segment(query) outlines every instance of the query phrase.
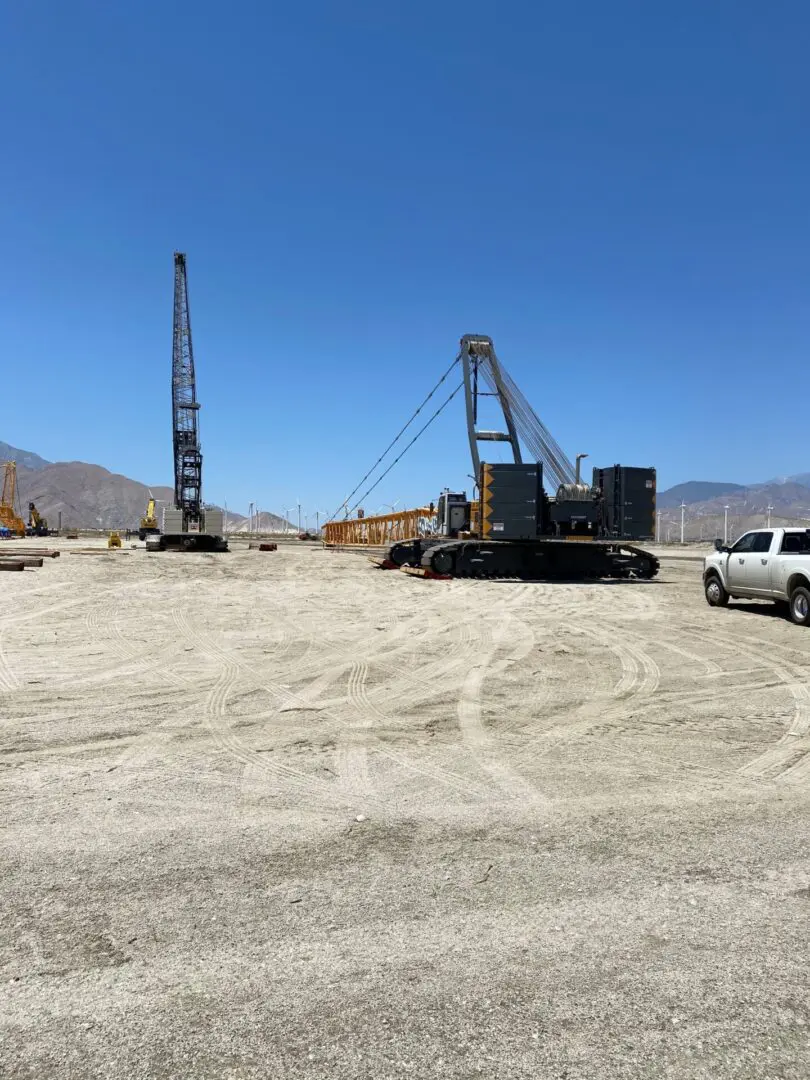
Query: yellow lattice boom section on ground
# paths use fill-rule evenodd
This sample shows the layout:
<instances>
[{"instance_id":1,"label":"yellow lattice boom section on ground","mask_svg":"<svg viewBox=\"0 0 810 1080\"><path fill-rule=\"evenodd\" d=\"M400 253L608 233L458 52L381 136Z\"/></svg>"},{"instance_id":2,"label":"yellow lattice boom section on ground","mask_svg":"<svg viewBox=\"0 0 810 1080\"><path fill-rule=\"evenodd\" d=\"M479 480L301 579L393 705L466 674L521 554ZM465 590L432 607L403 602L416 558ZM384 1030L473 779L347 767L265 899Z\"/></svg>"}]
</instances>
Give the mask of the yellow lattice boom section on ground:
<instances>
[{"instance_id":1,"label":"yellow lattice boom section on ground","mask_svg":"<svg viewBox=\"0 0 810 1080\"><path fill-rule=\"evenodd\" d=\"M431 505L384 515L329 522L323 526L323 543L328 546L384 546L398 541L421 537L435 536L437 527L435 506ZM476 530L479 503L474 500L471 505L471 529Z\"/></svg>"},{"instance_id":2,"label":"yellow lattice boom section on ground","mask_svg":"<svg viewBox=\"0 0 810 1080\"><path fill-rule=\"evenodd\" d=\"M323 528L324 543L329 546L379 546L419 536L433 535L435 528L435 509L428 506L409 510L399 511L390 514L339 521L332 521L325 524Z\"/></svg>"}]
</instances>

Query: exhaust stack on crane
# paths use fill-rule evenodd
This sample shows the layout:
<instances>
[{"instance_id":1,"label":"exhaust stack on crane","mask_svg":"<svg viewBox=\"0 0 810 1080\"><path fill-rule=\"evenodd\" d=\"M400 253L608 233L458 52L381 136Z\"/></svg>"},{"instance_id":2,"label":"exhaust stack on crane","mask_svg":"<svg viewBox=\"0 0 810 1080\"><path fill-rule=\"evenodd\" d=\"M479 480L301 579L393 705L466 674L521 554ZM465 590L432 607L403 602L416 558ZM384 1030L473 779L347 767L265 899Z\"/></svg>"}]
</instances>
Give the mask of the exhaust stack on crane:
<instances>
[{"instance_id":1,"label":"exhaust stack on crane","mask_svg":"<svg viewBox=\"0 0 810 1080\"><path fill-rule=\"evenodd\" d=\"M184 253L174 252L174 298L172 376L172 403L174 470L174 507L164 509L162 534L148 537L146 541L147 550L157 551L168 549L182 550L227 551L222 510L204 510L202 500L202 458L198 421L199 404L197 400L187 281L186 257Z\"/></svg>"}]
</instances>

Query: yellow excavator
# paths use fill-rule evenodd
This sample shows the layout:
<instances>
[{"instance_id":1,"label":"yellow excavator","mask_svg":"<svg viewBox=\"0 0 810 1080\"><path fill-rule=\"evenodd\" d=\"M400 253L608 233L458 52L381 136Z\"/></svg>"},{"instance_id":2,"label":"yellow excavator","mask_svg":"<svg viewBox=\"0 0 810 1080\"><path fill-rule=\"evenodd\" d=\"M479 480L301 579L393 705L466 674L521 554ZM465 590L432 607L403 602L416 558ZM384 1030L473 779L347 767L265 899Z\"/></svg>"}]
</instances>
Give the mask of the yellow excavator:
<instances>
[{"instance_id":1,"label":"yellow excavator","mask_svg":"<svg viewBox=\"0 0 810 1080\"><path fill-rule=\"evenodd\" d=\"M2 492L0 496L0 536L25 537L25 524L16 510L17 501L17 484L16 461L4 462Z\"/></svg>"},{"instance_id":2,"label":"yellow excavator","mask_svg":"<svg viewBox=\"0 0 810 1080\"><path fill-rule=\"evenodd\" d=\"M145 516L141 518L139 528L139 540L145 541L148 535L160 533L156 515L156 502L150 490Z\"/></svg>"},{"instance_id":3,"label":"yellow excavator","mask_svg":"<svg viewBox=\"0 0 810 1080\"><path fill-rule=\"evenodd\" d=\"M45 536L49 535L48 524L47 520L40 514L33 502L29 502L29 516L26 531L26 536Z\"/></svg>"}]
</instances>

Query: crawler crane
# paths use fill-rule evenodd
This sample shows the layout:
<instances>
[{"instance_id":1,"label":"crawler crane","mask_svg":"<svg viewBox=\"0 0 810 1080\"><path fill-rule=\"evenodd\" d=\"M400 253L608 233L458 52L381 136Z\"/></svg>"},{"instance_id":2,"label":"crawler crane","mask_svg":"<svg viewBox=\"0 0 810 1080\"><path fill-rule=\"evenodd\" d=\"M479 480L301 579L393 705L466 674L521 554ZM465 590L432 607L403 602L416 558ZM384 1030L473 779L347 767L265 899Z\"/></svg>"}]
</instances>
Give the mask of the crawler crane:
<instances>
[{"instance_id":1,"label":"crawler crane","mask_svg":"<svg viewBox=\"0 0 810 1080\"><path fill-rule=\"evenodd\" d=\"M190 551L228 551L228 545L224 537L222 510L202 508L202 456L198 425L199 404L197 400L187 281L186 257L184 253L174 252L174 299L172 373L172 400L175 507L164 509L162 533L149 535L146 540L147 550L156 551L171 549Z\"/></svg>"},{"instance_id":2,"label":"crawler crane","mask_svg":"<svg viewBox=\"0 0 810 1080\"><path fill-rule=\"evenodd\" d=\"M446 490L439 497L430 531L391 543L378 563L386 569L403 568L430 577L515 578L526 580L655 577L660 566L656 557L634 543L654 537L656 474L654 469L619 466L593 470L592 484L582 480L579 454L574 467L497 358L492 339L484 335L464 335L456 362L462 366L463 380L452 396L463 387L473 478L480 495L473 503L464 492ZM483 396L494 400L502 416L502 431L479 428L479 401ZM508 445L511 462L498 463L481 460L481 443ZM354 523L333 521L325 525L325 543L337 543ZM545 490L550 481L554 495Z\"/></svg>"}]
</instances>

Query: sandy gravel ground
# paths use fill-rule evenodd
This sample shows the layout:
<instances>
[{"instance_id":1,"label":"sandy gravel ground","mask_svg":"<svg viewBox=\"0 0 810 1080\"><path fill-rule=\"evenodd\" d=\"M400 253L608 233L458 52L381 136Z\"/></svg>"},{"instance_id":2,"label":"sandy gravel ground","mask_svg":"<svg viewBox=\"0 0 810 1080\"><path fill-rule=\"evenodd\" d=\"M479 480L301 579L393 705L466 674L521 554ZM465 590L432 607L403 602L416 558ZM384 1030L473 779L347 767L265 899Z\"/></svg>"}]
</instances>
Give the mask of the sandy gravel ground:
<instances>
[{"instance_id":1,"label":"sandy gravel ground","mask_svg":"<svg viewBox=\"0 0 810 1080\"><path fill-rule=\"evenodd\" d=\"M289 544L274 554L73 556L65 553L39 570L0 576L0 796L2 800L0 963L0 1077L16 1078L453 1078L806 1078L810 1072L810 827L810 632L794 627L764 604L712 611L702 598L699 561L670 561L655 582L576 585L424 582L374 570L360 557Z\"/></svg>"}]
</instances>

